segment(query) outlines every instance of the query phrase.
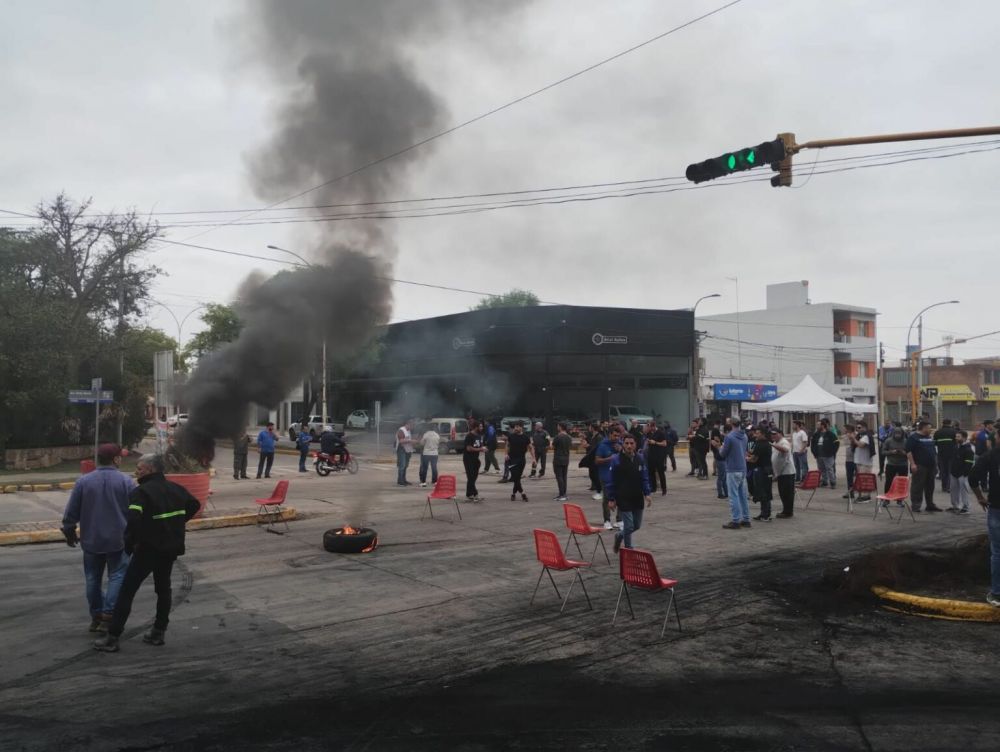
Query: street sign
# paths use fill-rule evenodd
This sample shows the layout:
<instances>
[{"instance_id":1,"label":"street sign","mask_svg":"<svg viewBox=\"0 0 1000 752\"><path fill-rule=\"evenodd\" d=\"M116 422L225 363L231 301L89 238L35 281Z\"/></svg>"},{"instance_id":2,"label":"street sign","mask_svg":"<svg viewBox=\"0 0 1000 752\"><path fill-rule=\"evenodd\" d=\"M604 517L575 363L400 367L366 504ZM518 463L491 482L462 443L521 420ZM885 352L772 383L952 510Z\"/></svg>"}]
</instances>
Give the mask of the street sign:
<instances>
[{"instance_id":1,"label":"street sign","mask_svg":"<svg viewBox=\"0 0 1000 752\"><path fill-rule=\"evenodd\" d=\"M102 377L97 377L92 379L91 390L95 392L102 389Z\"/></svg>"},{"instance_id":2,"label":"street sign","mask_svg":"<svg viewBox=\"0 0 1000 752\"><path fill-rule=\"evenodd\" d=\"M68 394L68 402L76 404L94 404L96 396L94 391L88 390L70 390ZM109 390L100 391L100 403L109 403L114 402L113 391Z\"/></svg>"}]
</instances>

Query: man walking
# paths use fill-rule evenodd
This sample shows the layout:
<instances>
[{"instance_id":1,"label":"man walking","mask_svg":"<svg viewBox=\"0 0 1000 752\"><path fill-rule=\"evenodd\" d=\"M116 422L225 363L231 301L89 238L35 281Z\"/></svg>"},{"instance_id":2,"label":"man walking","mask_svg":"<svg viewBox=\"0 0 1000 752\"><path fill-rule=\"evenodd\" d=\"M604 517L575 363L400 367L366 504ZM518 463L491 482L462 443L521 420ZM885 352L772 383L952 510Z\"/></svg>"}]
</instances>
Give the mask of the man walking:
<instances>
[{"instance_id":1,"label":"man walking","mask_svg":"<svg viewBox=\"0 0 1000 752\"><path fill-rule=\"evenodd\" d=\"M397 465L397 485L402 486L408 486L412 484L406 480L406 473L413 451L413 445L412 430L414 422L412 418L407 418L402 426L397 430L394 443L394 448L396 453ZM478 454L477 456L477 467L478 465Z\"/></svg>"},{"instance_id":2,"label":"man walking","mask_svg":"<svg viewBox=\"0 0 1000 752\"><path fill-rule=\"evenodd\" d=\"M667 458L670 463L672 472L676 472L677 468L675 454L675 448L679 441L679 436L677 432L668 421L664 425L664 432L666 436L667 444Z\"/></svg>"},{"instance_id":3,"label":"man walking","mask_svg":"<svg viewBox=\"0 0 1000 752\"><path fill-rule=\"evenodd\" d=\"M163 645L171 607L171 574L174 561L185 552L185 524L200 510L200 503L183 487L164 478L164 463L161 455L142 456L137 467L138 487L132 490L129 499L127 526L125 532L125 550L132 554L106 636L94 643L95 649L106 652L118 652L119 640L129 616L134 598L143 581L152 573L157 599L154 625L142 638L146 644Z\"/></svg>"},{"instance_id":4,"label":"man walking","mask_svg":"<svg viewBox=\"0 0 1000 752\"><path fill-rule=\"evenodd\" d=\"M87 599L91 618L89 632L104 631L110 622L129 560L124 550L124 536L129 495L135 484L133 480L119 471L121 451L117 444L102 444L97 451L97 468L76 481L65 509L62 524L62 531L69 546L74 547L79 543L82 550ZM107 572L107 590L103 592L102 585L105 568ZM80 537L77 536L76 523L80 523Z\"/></svg>"},{"instance_id":5,"label":"man walking","mask_svg":"<svg viewBox=\"0 0 1000 752\"><path fill-rule=\"evenodd\" d=\"M466 435L464 444L463 463L467 479L466 500L478 502L484 501L479 495L476 483L480 469L480 455L486 451L479 425L476 421L469 419L469 430Z\"/></svg>"},{"instance_id":6,"label":"man walking","mask_svg":"<svg viewBox=\"0 0 1000 752\"><path fill-rule=\"evenodd\" d=\"M959 514L969 514L971 489L969 483L969 476L975 463L975 455L974 448L965 431L959 430L956 434L954 451L948 471L950 475L950 499L951 505L948 511Z\"/></svg>"},{"instance_id":7,"label":"man walking","mask_svg":"<svg viewBox=\"0 0 1000 752\"><path fill-rule=\"evenodd\" d=\"M557 427L557 433L552 442L553 446L553 471L556 478L558 491L556 501L567 502L567 486L568 470L572 440L568 432L568 428L566 422L560 422Z\"/></svg>"},{"instance_id":8,"label":"man walking","mask_svg":"<svg viewBox=\"0 0 1000 752\"><path fill-rule=\"evenodd\" d=\"M536 464L538 472L538 478L544 477L546 468L547 457L547 453L550 440L549 434L545 431L541 422L536 422L531 437L535 460L532 461L531 478L536 477Z\"/></svg>"},{"instance_id":9,"label":"man walking","mask_svg":"<svg viewBox=\"0 0 1000 752\"><path fill-rule=\"evenodd\" d=\"M940 427L933 435L937 456L938 467L937 471L941 481L941 489L943 493L950 493L951 472L950 471L956 448L956 431L950 419L943 419Z\"/></svg>"},{"instance_id":10,"label":"man walking","mask_svg":"<svg viewBox=\"0 0 1000 752\"><path fill-rule=\"evenodd\" d=\"M969 477L969 484L977 499L987 515L987 530L991 553L991 588L985 599L991 606L1000 607L1000 447L994 446L986 453L979 456ZM983 488L988 486L988 501L984 497Z\"/></svg>"},{"instance_id":11,"label":"man walking","mask_svg":"<svg viewBox=\"0 0 1000 752\"><path fill-rule=\"evenodd\" d=\"M931 423L922 420L917 423L917 430L906 439L906 451L911 473L911 505L914 512L920 512L921 504L925 502L926 512L938 512L942 509L935 505L933 500L937 462L934 440L931 434Z\"/></svg>"},{"instance_id":12,"label":"man walking","mask_svg":"<svg viewBox=\"0 0 1000 752\"><path fill-rule=\"evenodd\" d=\"M500 468L496 456L496 450L498 446L498 442L496 428L492 421L487 423L484 435L485 457L485 466L483 470L484 475L489 475L493 467L499 474ZM436 470L435 472L435 481L436 479Z\"/></svg>"},{"instance_id":13,"label":"man walking","mask_svg":"<svg viewBox=\"0 0 1000 752\"><path fill-rule=\"evenodd\" d=\"M622 451L612 456L609 465L609 480L607 485L609 505L620 513L622 521L622 530L615 533L614 550L617 554L623 545L627 548L632 548L632 534L641 527L644 508L651 507L652 500L646 463L637 450L637 443L635 437L627 433L622 440Z\"/></svg>"},{"instance_id":14,"label":"man walking","mask_svg":"<svg viewBox=\"0 0 1000 752\"><path fill-rule=\"evenodd\" d=\"M612 458L619 450L619 443L622 432L621 426L614 424L609 428L605 439L601 441L595 454L595 462L598 468L602 487L601 495L603 523L605 529L611 529L616 526L611 522L611 513L607 485L610 481L611 462Z\"/></svg>"},{"instance_id":15,"label":"man walking","mask_svg":"<svg viewBox=\"0 0 1000 752\"><path fill-rule=\"evenodd\" d=\"M274 422L268 422L265 429L259 432L257 439L259 458L258 468L256 478L260 479L262 475L266 478L270 478L270 474L274 459L277 437L274 431Z\"/></svg>"},{"instance_id":16,"label":"man walking","mask_svg":"<svg viewBox=\"0 0 1000 752\"><path fill-rule=\"evenodd\" d=\"M720 456L725 463L726 481L731 510L731 521L722 527L726 529L734 530L751 527L749 508L745 478L747 469L746 459L748 447L747 436L740 424L736 424L726 436L720 449Z\"/></svg>"},{"instance_id":17,"label":"man walking","mask_svg":"<svg viewBox=\"0 0 1000 752\"><path fill-rule=\"evenodd\" d=\"M527 461L527 454L531 452L532 462L535 459L530 436L524 432L524 426L522 421L518 421L514 426L512 432L508 434L506 449L507 459L506 463L509 467L511 479L513 483L510 500L515 502L516 496L520 492L522 501L526 502L529 500L524 491L521 480Z\"/></svg>"},{"instance_id":18,"label":"man walking","mask_svg":"<svg viewBox=\"0 0 1000 752\"><path fill-rule=\"evenodd\" d=\"M420 487L426 487L428 466L431 470L431 482L436 484L438 477L438 461L441 438L432 425L424 433L421 438L422 449L419 475ZM487 448L487 458L489 453ZM487 459L487 468L489 467Z\"/></svg>"}]
</instances>

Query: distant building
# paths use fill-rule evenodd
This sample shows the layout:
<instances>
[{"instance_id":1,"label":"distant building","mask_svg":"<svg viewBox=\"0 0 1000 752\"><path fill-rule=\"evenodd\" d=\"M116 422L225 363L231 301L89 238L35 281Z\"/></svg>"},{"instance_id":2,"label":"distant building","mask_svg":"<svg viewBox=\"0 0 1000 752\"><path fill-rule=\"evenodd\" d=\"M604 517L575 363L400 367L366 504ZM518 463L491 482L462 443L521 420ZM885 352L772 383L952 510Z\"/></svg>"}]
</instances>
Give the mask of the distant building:
<instances>
[{"instance_id":1,"label":"distant building","mask_svg":"<svg viewBox=\"0 0 1000 752\"><path fill-rule=\"evenodd\" d=\"M846 303L810 303L807 280L766 286L767 301L765 309L696 317L695 328L702 333L699 346L701 397L708 413L715 409L728 415L740 401L767 401L792 389L807 374L830 393L854 402L873 403L877 400L877 346L875 309Z\"/></svg>"},{"instance_id":2,"label":"distant building","mask_svg":"<svg viewBox=\"0 0 1000 752\"><path fill-rule=\"evenodd\" d=\"M985 419L997 419L1000 407L1000 356L970 360L957 366L951 357L923 358L923 375L920 392L921 404L918 412L927 414L936 425L943 419L949 418L968 428ZM884 371L884 391L887 415L893 419L909 423L911 410L910 369L905 360L897 367L887 367Z\"/></svg>"}]
</instances>

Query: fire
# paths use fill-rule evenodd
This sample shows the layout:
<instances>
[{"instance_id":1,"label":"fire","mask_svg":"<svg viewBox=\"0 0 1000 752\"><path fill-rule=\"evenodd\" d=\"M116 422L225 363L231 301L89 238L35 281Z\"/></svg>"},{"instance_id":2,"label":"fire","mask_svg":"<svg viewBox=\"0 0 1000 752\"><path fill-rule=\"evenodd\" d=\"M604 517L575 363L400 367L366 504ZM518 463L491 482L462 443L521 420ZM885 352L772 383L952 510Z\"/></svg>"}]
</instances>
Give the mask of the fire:
<instances>
[{"instance_id":1,"label":"fire","mask_svg":"<svg viewBox=\"0 0 1000 752\"><path fill-rule=\"evenodd\" d=\"M349 526L345 526L338 531L337 534L355 535L359 533L359 530Z\"/></svg>"},{"instance_id":2,"label":"fire","mask_svg":"<svg viewBox=\"0 0 1000 752\"><path fill-rule=\"evenodd\" d=\"M370 546L366 547L367 548L362 549L361 553L366 553L371 551L375 549L378 544L378 537L376 536L373 540Z\"/></svg>"}]
</instances>

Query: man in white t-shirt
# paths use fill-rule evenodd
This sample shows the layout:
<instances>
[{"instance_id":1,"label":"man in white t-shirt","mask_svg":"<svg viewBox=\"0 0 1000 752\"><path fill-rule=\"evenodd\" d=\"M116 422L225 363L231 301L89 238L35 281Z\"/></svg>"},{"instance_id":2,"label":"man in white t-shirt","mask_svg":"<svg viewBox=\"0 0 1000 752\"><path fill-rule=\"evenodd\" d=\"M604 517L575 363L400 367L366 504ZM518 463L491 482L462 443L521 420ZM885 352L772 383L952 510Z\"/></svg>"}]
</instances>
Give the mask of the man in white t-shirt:
<instances>
[{"instance_id":1,"label":"man in white t-shirt","mask_svg":"<svg viewBox=\"0 0 1000 752\"><path fill-rule=\"evenodd\" d=\"M793 517L794 505L796 469L792 451L792 445L779 429L775 428L771 430L770 440L772 451L772 469L782 504L782 511L776 515L776 519L785 519Z\"/></svg>"},{"instance_id":2,"label":"man in white t-shirt","mask_svg":"<svg viewBox=\"0 0 1000 752\"><path fill-rule=\"evenodd\" d=\"M809 437L807 433L804 429L804 424L800 421L793 421L793 432L791 438L791 445L792 457L795 469L795 480L800 483L803 481L808 470Z\"/></svg>"},{"instance_id":3,"label":"man in white t-shirt","mask_svg":"<svg viewBox=\"0 0 1000 752\"><path fill-rule=\"evenodd\" d=\"M414 422L412 418L408 418L401 427L397 430L394 445L397 458L397 485L402 486L406 486L413 485L406 478L406 473L413 451L413 447L412 430Z\"/></svg>"},{"instance_id":4,"label":"man in white t-shirt","mask_svg":"<svg viewBox=\"0 0 1000 752\"><path fill-rule=\"evenodd\" d=\"M864 421L858 421L855 427L855 432L849 436L854 449L855 474L872 472L874 453L873 439ZM855 499L858 504L871 501L870 494Z\"/></svg>"},{"instance_id":5,"label":"man in white t-shirt","mask_svg":"<svg viewBox=\"0 0 1000 752\"><path fill-rule=\"evenodd\" d=\"M428 466L431 468L432 478L432 483L436 483L438 479L438 471L437 467L439 452L439 447L441 439L440 435L432 427L423 433L421 438L422 452L419 473L420 487L426 487L427 472Z\"/></svg>"}]
</instances>

